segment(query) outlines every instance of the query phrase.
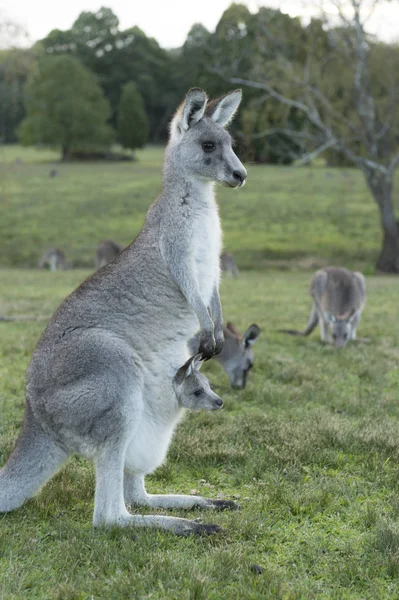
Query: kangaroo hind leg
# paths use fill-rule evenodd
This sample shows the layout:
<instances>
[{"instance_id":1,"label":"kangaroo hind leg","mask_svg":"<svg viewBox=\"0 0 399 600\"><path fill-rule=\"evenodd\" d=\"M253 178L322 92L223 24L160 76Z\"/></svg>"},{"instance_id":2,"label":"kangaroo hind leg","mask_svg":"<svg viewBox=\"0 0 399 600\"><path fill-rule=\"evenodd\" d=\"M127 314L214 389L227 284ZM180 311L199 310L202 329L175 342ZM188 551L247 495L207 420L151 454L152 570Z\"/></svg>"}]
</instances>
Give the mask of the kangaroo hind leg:
<instances>
[{"instance_id":1,"label":"kangaroo hind leg","mask_svg":"<svg viewBox=\"0 0 399 600\"><path fill-rule=\"evenodd\" d=\"M26 500L34 495L59 469L66 461L69 454L55 443L53 439L44 431L34 415L27 400L23 429L13 451L4 467L0 471L0 512L8 512L21 506Z\"/></svg>"}]
</instances>

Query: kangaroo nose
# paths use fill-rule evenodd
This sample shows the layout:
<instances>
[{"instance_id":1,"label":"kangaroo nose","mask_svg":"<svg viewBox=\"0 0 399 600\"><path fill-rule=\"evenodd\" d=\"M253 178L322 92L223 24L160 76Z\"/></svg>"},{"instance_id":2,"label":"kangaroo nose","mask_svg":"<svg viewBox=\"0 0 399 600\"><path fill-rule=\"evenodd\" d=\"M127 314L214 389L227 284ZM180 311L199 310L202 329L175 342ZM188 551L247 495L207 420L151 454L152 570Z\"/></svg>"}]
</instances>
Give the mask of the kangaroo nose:
<instances>
[{"instance_id":1,"label":"kangaroo nose","mask_svg":"<svg viewBox=\"0 0 399 600\"><path fill-rule=\"evenodd\" d=\"M223 400L221 398L217 398L215 401L215 403L218 407L222 407L223 404Z\"/></svg>"},{"instance_id":2,"label":"kangaroo nose","mask_svg":"<svg viewBox=\"0 0 399 600\"><path fill-rule=\"evenodd\" d=\"M233 178L239 182L241 184L244 182L247 176L247 174L241 171L237 171L237 170L233 172Z\"/></svg>"}]
</instances>

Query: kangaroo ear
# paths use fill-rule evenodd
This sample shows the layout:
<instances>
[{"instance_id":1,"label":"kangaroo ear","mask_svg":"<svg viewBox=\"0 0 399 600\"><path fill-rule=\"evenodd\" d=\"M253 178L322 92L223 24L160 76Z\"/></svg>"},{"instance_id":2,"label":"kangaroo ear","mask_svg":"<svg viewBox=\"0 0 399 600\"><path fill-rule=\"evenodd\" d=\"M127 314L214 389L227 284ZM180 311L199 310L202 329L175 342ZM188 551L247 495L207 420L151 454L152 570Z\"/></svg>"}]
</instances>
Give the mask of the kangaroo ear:
<instances>
[{"instance_id":1,"label":"kangaroo ear","mask_svg":"<svg viewBox=\"0 0 399 600\"><path fill-rule=\"evenodd\" d=\"M255 324L251 324L248 328L244 334L243 339L245 347L246 348L252 346L260 334L260 328Z\"/></svg>"},{"instance_id":2,"label":"kangaroo ear","mask_svg":"<svg viewBox=\"0 0 399 600\"><path fill-rule=\"evenodd\" d=\"M191 127L197 123L204 115L208 99L206 93L199 88L193 88L188 91L185 100L178 109L171 123L171 138L179 137Z\"/></svg>"},{"instance_id":3,"label":"kangaroo ear","mask_svg":"<svg viewBox=\"0 0 399 600\"><path fill-rule=\"evenodd\" d=\"M204 361L202 357L202 354L198 353L193 357L192 366L192 367L194 371L198 371L200 370L202 366Z\"/></svg>"},{"instance_id":4,"label":"kangaroo ear","mask_svg":"<svg viewBox=\"0 0 399 600\"><path fill-rule=\"evenodd\" d=\"M357 313L356 308L353 308L350 313L348 317L348 323L351 324L352 324L355 319Z\"/></svg>"},{"instance_id":5,"label":"kangaroo ear","mask_svg":"<svg viewBox=\"0 0 399 600\"><path fill-rule=\"evenodd\" d=\"M175 375L173 379L173 383L176 384L181 385L184 381L184 379L190 375L193 371L193 362L197 355L191 357L185 362L183 366L179 368Z\"/></svg>"},{"instance_id":6,"label":"kangaroo ear","mask_svg":"<svg viewBox=\"0 0 399 600\"><path fill-rule=\"evenodd\" d=\"M212 120L216 123L222 126L226 126L232 119L242 99L242 93L241 89L237 89L218 99L211 103L209 107L209 113Z\"/></svg>"},{"instance_id":7,"label":"kangaroo ear","mask_svg":"<svg viewBox=\"0 0 399 600\"><path fill-rule=\"evenodd\" d=\"M330 313L327 312L326 315L327 321L331 324L332 324L336 322L336 317Z\"/></svg>"}]
</instances>

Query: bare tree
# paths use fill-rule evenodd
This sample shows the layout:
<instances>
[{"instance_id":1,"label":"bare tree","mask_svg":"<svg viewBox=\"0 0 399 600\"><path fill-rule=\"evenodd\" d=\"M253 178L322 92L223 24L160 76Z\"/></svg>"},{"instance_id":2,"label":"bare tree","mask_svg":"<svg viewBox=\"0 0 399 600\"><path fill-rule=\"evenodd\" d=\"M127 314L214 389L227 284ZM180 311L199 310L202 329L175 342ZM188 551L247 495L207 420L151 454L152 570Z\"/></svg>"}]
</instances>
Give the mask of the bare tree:
<instances>
[{"instance_id":1,"label":"bare tree","mask_svg":"<svg viewBox=\"0 0 399 600\"><path fill-rule=\"evenodd\" d=\"M276 11L262 9L258 12L255 56L249 73L240 70L240 62L237 58L233 64L220 61L212 70L233 84L257 89L262 101L276 101L287 107L287 115L292 111L303 116L301 128L292 127L289 118L281 126L270 128L257 135L269 136L280 133L296 141L302 163L308 163L320 154L331 149L337 151L362 171L370 191L379 209L383 238L382 248L377 261L377 271L398 274L399 245L398 230L392 200L394 173L399 164L399 50L397 46L382 43L366 32L367 22L380 0L328 0L328 9L320 10L318 19L306 27L309 37L298 46L301 57L288 56L268 22ZM309 28L316 25L328 44L320 44L320 37Z\"/></svg>"}]
</instances>

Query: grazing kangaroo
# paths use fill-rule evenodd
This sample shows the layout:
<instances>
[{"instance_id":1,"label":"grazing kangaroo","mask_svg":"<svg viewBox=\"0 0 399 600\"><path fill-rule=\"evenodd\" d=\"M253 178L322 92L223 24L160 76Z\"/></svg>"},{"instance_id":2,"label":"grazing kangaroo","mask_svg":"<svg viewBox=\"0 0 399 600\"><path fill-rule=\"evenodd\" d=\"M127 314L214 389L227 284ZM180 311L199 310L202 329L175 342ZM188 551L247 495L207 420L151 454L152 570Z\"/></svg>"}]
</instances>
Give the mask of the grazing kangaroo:
<instances>
[{"instance_id":1,"label":"grazing kangaroo","mask_svg":"<svg viewBox=\"0 0 399 600\"><path fill-rule=\"evenodd\" d=\"M241 101L241 90L236 90L211 103L202 89L191 89L172 120L170 138L165 153L163 192L149 210L142 230L133 243L107 265L83 282L58 308L38 342L27 373L27 393L24 425L15 449L0 473L0 512L12 511L28 499L56 472L73 452L94 460L96 479L93 524L163 528L182 535L213 532L219 527L172 516L130 514L125 505L134 504L166 509L177 508L235 508L234 503L194 496L146 494L144 476L162 464L174 430L183 412L175 393L173 379L180 366L188 360L187 342L201 326L199 352L205 360L222 350L224 340L221 308L218 290L221 231L212 182L219 182L232 188L243 186L247 172L232 150L231 138L224 126L231 120Z\"/></svg>"},{"instance_id":2,"label":"grazing kangaroo","mask_svg":"<svg viewBox=\"0 0 399 600\"><path fill-rule=\"evenodd\" d=\"M359 272L352 272L344 268L332 267L327 267L316 272L311 281L310 288L310 294L313 300L313 304L306 329L302 332L295 330L279 330L283 332L295 335L307 336L314 330L319 322L321 329L321 341L331 342L338 348L344 348L348 341L356 339L356 332L365 303L366 293L366 285L364 276Z\"/></svg>"},{"instance_id":3,"label":"grazing kangaroo","mask_svg":"<svg viewBox=\"0 0 399 600\"><path fill-rule=\"evenodd\" d=\"M223 251L220 257L221 267L222 272L225 272L229 276L231 275L236 278L239 276L238 268L232 255Z\"/></svg>"},{"instance_id":4,"label":"grazing kangaroo","mask_svg":"<svg viewBox=\"0 0 399 600\"><path fill-rule=\"evenodd\" d=\"M67 267L65 255L63 251L57 248L51 248L46 251L43 255L41 259L39 264L39 268L45 268L47 265L51 271L65 270Z\"/></svg>"},{"instance_id":5,"label":"grazing kangaroo","mask_svg":"<svg viewBox=\"0 0 399 600\"><path fill-rule=\"evenodd\" d=\"M96 252L96 256L95 265L97 269L103 267L119 255L123 248L111 240L104 240L98 245Z\"/></svg>"},{"instance_id":6,"label":"grazing kangaroo","mask_svg":"<svg viewBox=\"0 0 399 600\"><path fill-rule=\"evenodd\" d=\"M173 386L179 403L182 407L194 410L217 410L223 407L223 400L211 390L208 379L199 372L203 362L201 355L197 354L189 359L178 371L173 379Z\"/></svg>"},{"instance_id":7,"label":"grazing kangaroo","mask_svg":"<svg viewBox=\"0 0 399 600\"><path fill-rule=\"evenodd\" d=\"M232 389L244 389L246 386L248 374L254 363L254 355L252 350L252 346L260 334L260 328L255 324L250 325L243 336L232 322L228 322L223 330L225 340L223 349L219 354L214 357L220 364L228 376ZM199 336L198 334L189 341L189 348L192 354L197 352L199 343Z\"/></svg>"}]
</instances>

